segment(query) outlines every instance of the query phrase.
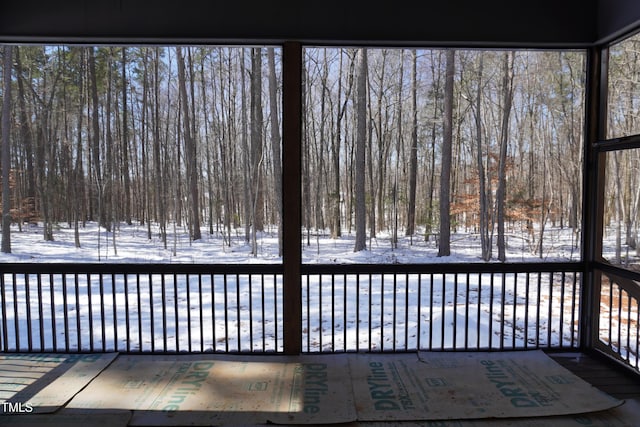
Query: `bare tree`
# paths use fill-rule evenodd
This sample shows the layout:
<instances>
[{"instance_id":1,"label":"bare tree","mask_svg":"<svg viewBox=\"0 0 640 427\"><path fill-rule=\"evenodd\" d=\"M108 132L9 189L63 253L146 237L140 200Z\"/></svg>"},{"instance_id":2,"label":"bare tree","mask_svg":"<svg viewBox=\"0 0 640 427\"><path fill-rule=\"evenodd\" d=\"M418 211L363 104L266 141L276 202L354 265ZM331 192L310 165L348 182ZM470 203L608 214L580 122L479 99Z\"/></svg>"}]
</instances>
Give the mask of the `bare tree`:
<instances>
[{"instance_id":1,"label":"bare tree","mask_svg":"<svg viewBox=\"0 0 640 427\"><path fill-rule=\"evenodd\" d=\"M263 123L262 104L262 48L253 48L251 55L250 105L251 117L250 150L251 165L251 184L250 188L251 200L251 208L252 236L251 240L252 246L252 254L257 257L257 231L264 231L264 210L263 175L262 171L264 162L262 140L262 127Z\"/></svg>"},{"instance_id":2,"label":"bare tree","mask_svg":"<svg viewBox=\"0 0 640 427\"><path fill-rule=\"evenodd\" d=\"M451 176L453 129L453 97L455 65L455 50L450 49L446 53L446 68L444 98L443 137L441 165L440 192L440 203L439 207L440 219L440 226L438 256L450 256L450 233L451 229L450 208Z\"/></svg>"},{"instance_id":3,"label":"bare tree","mask_svg":"<svg viewBox=\"0 0 640 427\"><path fill-rule=\"evenodd\" d=\"M411 236L415 233L416 213L417 174L418 152L418 118L417 95L417 53L416 49L412 49L411 61L411 107L412 111L411 122L411 134L410 159L409 184L408 207L406 233L407 236Z\"/></svg>"},{"instance_id":4,"label":"bare tree","mask_svg":"<svg viewBox=\"0 0 640 427\"><path fill-rule=\"evenodd\" d=\"M127 84L127 69L126 71L127 61L127 47L122 47L121 58L122 112L122 128L121 149L120 153L122 161L121 175L124 182L124 219L128 225L132 225L131 190L131 180L129 170L129 137Z\"/></svg>"},{"instance_id":5,"label":"bare tree","mask_svg":"<svg viewBox=\"0 0 640 427\"><path fill-rule=\"evenodd\" d=\"M92 128L91 157L95 181L97 189L98 220L99 225L109 229L109 225L106 220L106 215L104 207L103 192L104 187L101 164L100 147L99 101L95 52L93 47L89 47L88 50L90 89L92 112Z\"/></svg>"},{"instance_id":6,"label":"bare tree","mask_svg":"<svg viewBox=\"0 0 640 427\"><path fill-rule=\"evenodd\" d=\"M11 166L10 159L10 129L11 123L10 119L11 113L11 91L12 49L12 45L5 45L4 49L3 80L3 95L2 118L2 234L1 251L4 253L11 253L11 237L10 233L11 219L11 213L10 170Z\"/></svg>"},{"instance_id":7,"label":"bare tree","mask_svg":"<svg viewBox=\"0 0 640 427\"><path fill-rule=\"evenodd\" d=\"M192 127L189 110L189 105L186 87L185 65L181 47L176 48L178 67L178 73L179 87L183 117L183 125L185 145L185 151L187 175L188 185L190 197L190 224L191 238L194 240L201 240L198 182L197 153L196 145L192 133Z\"/></svg>"},{"instance_id":8,"label":"bare tree","mask_svg":"<svg viewBox=\"0 0 640 427\"><path fill-rule=\"evenodd\" d=\"M482 103L482 83L484 63L484 52L479 52L479 61L477 73L475 106L474 111L476 126L476 159L478 172L479 194L479 229L481 241L481 256L484 261L490 261L492 254L492 240L490 232L489 197L487 193L487 180L485 172L483 156Z\"/></svg>"},{"instance_id":9,"label":"bare tree","mask_svg":"<svg viewBox=\"0 0 640 427\"><path fill-rule=\"evenodd\" d=\"M355 207L356 234L354 252L362 251L366 249L366 209L365 186L365 159L367 139L367 114L366 85L368 68L367 63L367 52L366 48L362 48L357 51L357 71L356 94L356 143L355 166L355 196L356 200Z\"/></svg>"},{"instance_id":10,"label":"bare tree","mask_svg":"<svg viewBox=\"0 0 640 427\"><path fill-rule=\"evenodd\" d=\"M270 111L272 159L275 191L276 198L275 202L278 213L278 228L279 256L282 256L282 228L283 230L282 213L283 208L282 201L282 175L281 152L280 147L281 141L280 128L278 116L277 79L275 61L275 53L273 48L268 48L267 50L269 73L269 99Z\"/></svg>"},{"instance_id":11,"label":"bare tree","mask_svg":"<svg viewBox=\"0 0 640 427\"><path fill-rule=\"evenodd\" d=\"M505 221L506 183L506 172L507 150L509 139L509 121L513 97L514 59L515 53L511 52L505 52L503 58L503 73L502 86L503 94L502 117L502 123L500 137L500 149L498 179L498 187L496 193L496 216L498 232L497 240L498 254L498 259L503 262L506 260Z\"/></svg>"}]
</instances>

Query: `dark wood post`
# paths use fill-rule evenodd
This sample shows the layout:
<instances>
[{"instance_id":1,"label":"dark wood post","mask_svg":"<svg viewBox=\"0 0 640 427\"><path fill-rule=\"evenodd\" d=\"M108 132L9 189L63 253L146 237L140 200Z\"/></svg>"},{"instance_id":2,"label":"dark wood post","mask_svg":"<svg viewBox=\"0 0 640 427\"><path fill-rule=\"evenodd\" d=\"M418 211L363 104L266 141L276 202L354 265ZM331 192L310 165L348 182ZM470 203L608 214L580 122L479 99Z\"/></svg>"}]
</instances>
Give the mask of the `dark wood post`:
<instances>
[{"instance_id":1,"label":"dark wood post","mask_svg":"<svg viewBox=\"0 0 640 427\"><path fill-rule=\"evenodd\" d=\"M592 349L598 338L598 320L600 285L601 273L594 269L595 263L601 259L602 247L606 153L597 150L596 143L606 138L607 97L608 75L608 49L601 46L595 46L588 49L587 63L585 123L585 137L583 175L583 220L582 257L584 265L581 308L580 341L581 348Z\"/></svg>"},{"instance_id":2,"label":"dark wood post","mask_svg":"<svg viewBox=\"0 0 640 427\"><path fill-rule=\"evenodd\" d=\"M301 251L301 177L302 105L302 45L298 42L285 42L283 48L282 74L283 88L283 148L282 152L283 190L283 297L284 353L289 354L299 354L302 348Z\"/></svg>"}]
</instances>

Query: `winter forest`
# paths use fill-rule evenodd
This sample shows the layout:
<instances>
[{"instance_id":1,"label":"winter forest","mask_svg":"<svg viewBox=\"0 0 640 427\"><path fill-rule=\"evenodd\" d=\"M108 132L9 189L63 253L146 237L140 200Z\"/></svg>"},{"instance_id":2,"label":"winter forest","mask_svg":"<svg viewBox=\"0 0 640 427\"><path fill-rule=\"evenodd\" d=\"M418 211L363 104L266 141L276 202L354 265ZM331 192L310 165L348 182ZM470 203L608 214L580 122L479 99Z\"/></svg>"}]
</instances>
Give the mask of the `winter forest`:
<instances>
[{"instance_id":1,"label":"winter forest","mask_svg":"<svg viewBox=\"0 0 640 427\"><path fill-rule=\"evenodd\" d=\"M282 178L281 49L271 47L157 46L23 46L5 46L2 51L2 262L79 261L156 262L281 262L282 191L293 191ZM391 262L580 260L584 129L585 51L484 50L306 47L303 61L302 220L304 262ZM605 258L618 264L633 265L637 260L640 153L632 150L608 155L605 218ZM609 137L638 133L638 37L612 47L609 69Z\"/></svg>"}]
</instances>

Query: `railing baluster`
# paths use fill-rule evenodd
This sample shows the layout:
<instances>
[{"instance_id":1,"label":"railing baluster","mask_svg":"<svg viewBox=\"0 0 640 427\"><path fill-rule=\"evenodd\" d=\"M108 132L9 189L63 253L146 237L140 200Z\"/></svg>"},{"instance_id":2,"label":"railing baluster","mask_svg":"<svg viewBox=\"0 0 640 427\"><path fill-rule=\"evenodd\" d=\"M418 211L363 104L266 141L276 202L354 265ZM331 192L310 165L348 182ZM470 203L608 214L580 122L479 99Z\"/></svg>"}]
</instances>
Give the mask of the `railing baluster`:
<instances>
[{"instance_id":1,"label":"railing baluster","mask_svg":"<svg viewBox=\"0 0 640 427\"><path fill-rule=\"evenodd\" d=\"M477 278L478 282L477 291L477 311L476 336L476 348L479 349L481 348L481 335L482 313L482 293L483 275L478 272Z\"/></svg>"},{"instance_id":2,"label":"railing baluster","mask_svg":"<svg viewBox=\"0 0 640 427\"><path fill-rule=\"evenodd\" d=\"M572 274L573 278L572 283L572 290L571 313L571 319L570 328L571 334L570 347L572 348L576 347L576 331L579 337L579 332L576 327L576 307L577 285L577 275L574 271Z\"/></svg>"},{"instance_id":3,"label":"railing baluster","mask_svg":"<svg viewBox=\"0 0 640 427\"><path fill-rule=\"evenodd\" d=\"M130 317L129 294L128 277L127 273L122 275L123 279L124 293L125 305L124 314L125 318L126 338L126 342L125 347L127 352L131 352L131 332ZM116 342L116 350L118 349L117 340ZM115 301L115 291L114 293L114 303ZM114 305L114 313L115 311L115 302Z\"/></svg>"},{"instance_id":4,"label":"railing baluster","mask_svg":"<svg viewBox=\"0 0 640 427\"><path fill-rule=\"evenodd\" d=\"M559 328L559 346L564 348L564 328L565 294L566 294L565 289L565 282L566 276L565 272L561 272L561 286L560 291L561 295L560 299Z\"/></svg>"},{"instance_id":5,"label":"railing baluster","mask_svg":"<svg viewBox=\"0 0 640 427\"><path fill-rule=\"evenodd\" d=\"M318 323L319 345L319 351L322 351L324 348L324 333L323 298L323 292L322 294L323 286L323 275L319 275L318 280L318 316L319 318Z\"/></svg>"},{"instance_id":6,"label":"railing baluster","mask_svg":"<svg viewBox=\"0 0 640 427\"><path fill-rule=\"evenodd\" d=\"M626 360L628 364L630 360L630 353L632 352L631 343L631 334L630 336L631 329L630 325L631 313L631 297L628 293L627 296L627 301L626 326L627 334L626 338L627 354Z\"/></svg>"},{"instance_id":7,"label":"railing baluster","mask_svg":"<svg viewBox=\"0 0 640 427\"><path fill-rule=\"evenodd\" d=\"M16 273L13 273L11 277L12 277L13 300L14 314L14 320L15 340L16 344L15 347L18 352L21 348L20 339L19 318L19 314L18 303L19 300L17 292L16 279ZM54 322L56 317L52 316Z\"/></svg>"},{"instance_id":8,"label":"railing baluster","mask_svg":"<svg viewBox=\"0 0 640 427\"><path fill-rule=\"evenodd\" d=\"M466 272L465 289L465 324L464 345L464 349L467 350L469 349L469 329L470 325L469 324L470 316L469 318L470 310L469 312L470 306L470 274Z\"/></svg>"},{"instance_id":9,"label":"railing baluster","mask_svg":"<svg viewBox=\"0 0 640 427\"><path fill-rule=\"evenodd\" d=\"M343 314L342 312L343 320L343 351L347 352L348 348L347 342L348 338L347 330L348 332L348 289L347 284L346 275L343 275L342 278L343 300ZM356 340L359 340L359 336L356 332Z\"/></svg>"},{"instance_id":10,"label":"railing baluster","mask_svg":"<svg viewBox=\"0 0 640 427\"><path fill-rule=\"evenodd\" d=\"M433 350L433 273L429 273L429 350Z\"/></svg>"},{"instance_id":11,"label":"railing baluster","mask_svg":"<svg viewBox=\"0 0 640 427\"><path fill-rule=\"evenodd\" d=\"M27 334L28 348L27 346L29 352L33 352L33 342L32 319L31 313L30 294L30 290L29 275L25 273L23 276L24 277L25 295L25 306L27 321Z\"/></svg>"},{"instance_id":12,"label":"railing baluster","mask_svg":"<svg viewBox=\"0 0 640 427\"><path fill-rule=\"evenodd\" d=\"M81 319L80 293L79 276L76 272L73 276L74 278L75 301L76 323L76 330L77 342L76 351L81 351L82 349Z\"/></svg>"},{"instance_id":13,"label":"railing baluster","mask_svg":"<svg viewBox=\"0 0 640 427\"><path fill-rule=\"evenodd\" d=\"M529 347L529 311L530 283L530 279L531 273L527 272L525 280L525 301L524 306L525 304L524 327L524 347L527 348Z\"/></svg>"},{"instance_id":14,"label":"railing baluster","mask_svg":"<svg viewBox=\"0 0 640 427\"><path fill-rule=\"evenodd\" d=\"M0 299L2 304L0 310L1 319L0 320L0 326L2 330L1 339L1 347L4 352L9 351L8 336L7 308L6 295L5 278L5 274L0 273Z\"/></svg>"},{"instance_id":15,"label":"railing baluster","mask_svg":"<svg viewBox=\"0 0 640 427\"><path fill-rule=\"evenodd\" d=\"M404 307L405 311L404 326L404 350L409 350L409 309L410 305L409 301L409 297L410 287L409 289L410 281L409 273L405 273L405 303Z\"/></svg>"},{"instance_id":16,"label":"railing baluster","mask_svg":"<svg viewBox=\"0 0 640 427\"><path fill-rule=\"evenodd\" d=\"M306 318L307 324L306 323L307 346L307 351L311 352L311 332L312 334L311 325L311 306L310 283L310 275L306 275L306 303L307 301L306 310Z\"/></svg>"},{"instance_id":17,"label":"railing baluster","mask_svg":"<svg viewBox=\"0 0 640 427\"><path fill-rule=\"evenodd\" d=\"M62 280L63 304L63 310L64 314L63 318L65 339L65 352L69 352L70 346L69 336L68 305L68 298L67 287L66 274L61 275ZM27 323L27 328L30 329L30 322Z\"/></svg>"},{"instance_id":18,"label":"railing baluster","mask_svg":"<svg viewBox=\"0 0 640 427\"><path fill-rule=\"evenodd\" d=\"M179 308L178 277L177 273L173 273L171 276L173 281L173 298L174 302L173 306L174 310L173 328L175 331L174 335L175 337L175 344L174 351L180 351L180 342L179 338L180 334ZM165 335L167 332L165 329Z\"/></svg>"},{"instance_id":19,"label":"railing baluster","mask_svg":"<svg viewBox=\"0 0 640 427\"><path fill-rule=\"evenodd\" d=\"M393 274L393 289L392 320L392 349L395 353L396 349L396 345L397 339L396 335L397 329L397 274ZM384 275L381 277L385 277Z\"/></svg>"},{"instance_id":20,"label":"railing baluster","mask_svg":"<svg viewBox=\"0 0 640 427\"><path fill-rule=\"evenodd\" d=\"M193 347L192 346L192 333L193 321L191 313L191 277L189 274L185 274L185 278L186 298L187 326L187 344L188 352L192 352Z\"/></svg>"},{"instance_id":21,"label":"railing baluster","mask_svg":"<svg viewBox=\"0 0 640 427\"><path fill-rule=\"evenodd\" d=\"M492 272L489 277L489 348L493 348L493 310L494 288L494 278Z\"/></svg>"},{"instance_id":22,"label":"railing baluster","mask_svg":"<svg viewBox=\"0 0 640 427\"><path fill-rule=\"evenodd\" d=\"M165 274L161 274L161 285L162 305L161 309L162 319L162 324L163 352L166 352L168 348L167 319L167 314L166 310L167 304L166 283L166 279Z\"/></svg>"},{"instance_id":23,"label":"railing baluster","mask_svg":"<svg viewBox=\"0 0 640 427\"><path fill-rule=\"evenodd\" d=\"M150 331L150 336L151 352L155 352L155 307L153 295L153 282L152 273L148 273L149 305Z\"/></svg>"},{"instance_id":24,"label":"railing baluster","mask_svg":"<svg viewBox=\"0 0 640 427\"><path fill-rule=\"evenodd\" d=\"M552 344L553 316L553 299L554 281L553 272L549 272L549 292L548 311L548 315L547 338L547 346L550 346Z\"/></svg>"},{"instance_id":25,"label":"railing baluster","mask_svg":"<svg viewBox=\"0 0 640 427\"><path fill-rule=\"evenodd\" d=\"M442 282L441 305L441 336L440 348L444 349L446 346L446 340L445 342L446 334L445 322L446 310L446 273L441 275Z\"/></svg>"},{"instance_id":26,"label":"railing baluster","mask_svg":"<svg viewBox=\"0 0 640 427\"><path fill-rule=\"evenodd\" d=\"M452 347L454 350L457 349L457 330L458 326L457 322L458 298L458 274L454 274L454 282L453 303L452 310L453 322L453 326L452 331L453 335L452 342ZM444 324L443 329L444 331Z\"/></svg>"},{"instance_id":27,"label":"railing baluster","mask_svg":"<svg viewBox=\"0 0 640 427\"><path fill-rule=\"evenodd\" d=\"M250 350L253 350L254 345L254 341L253 318L253 314L252 291L252 275L248 275L248 282L249 290L248 288L249 306L249 340ZM237 330L240 330L239 326Z\"/></svg>"},{"instance_id":28,"label":"railing baluster","mask_svg":"<svg viewBox=\"0 0 640 427\"><path fill-rule=\"evenodd\" d=\"M137 319L138 339L136 347L138 351L142 351L143 344L142 331L142 318L143 312L141 304L141 287L140 274L136 274L136 281L135 279L136 287L136 299L137 315Z\"/></svg>"},{"instance_id":29,"label":"railing baluster","mask_svg":"<svg viewBox=\"0 0 640 427\"><path fill-rule=\"evenodd\" d=\"M416 349L422 349L422 339L421 341L422 333L422 276L422 272L417 275L418 279L417 286L417 304L416 323L417 327L416 340Z\"/></svg>"},{"instance_id":30,"label":"railing baluster","mask_svg":"<svg viewBox=\"0 0 640 427\"><path fill-rule=\"evenodd\" d=\"M235 286L236 309L236 329L237 333L236 340L237 338L236 350L239 351L241 350L241 303L240 280L240 274L236 272L235 278L236 288Z\"/></svg>"},{"instance_id":31,"label":"railing baluster","mask_svg":"<svg viewBox=\"0 0 640 427\"><path fill-rule=\"evenodd\" d=\"M356 311L356 351L360 352L360 338L361 334L360 329L360 312L361 314L360 305L360 274L355 274L356 280ZM345 272L345 288L347 282L346 278L347 276Z\"/></svg>"},{"instance_id":32,"label":"railing baluster","mask_svg":"<svg viewBox=\"0 0 640 427\"><path fill-rule=\"evenodd\" d=\"M616 284L616 290L618 302L617 305L617 351L620 352L622 351L622 329L621 324L623 320L622 315L622 294L623 292L618 284Z\"/></svg>"},{"instance_id":33,"label":"railing baluster","mask_svg":"<svg viewBox=\"0 0 640 427\"><path fill-rule=\"evenodd\" d=\"M513 301L512 324L512 348L516 348L516 339L518 330L517 329L517 312L518 304L517 300L518 296L517 290L518 286L518 274L513 272Z\"/></svg>"},{"instance_id":34,"label":"railing baluster","mask_svg":"<svg viewBox=\"0 0 640 427\"><path fill-rule=\"evenodd\" d=\"M635 338L636 336L635 345L635 364L633 365L637 370L640 365L639 363L640 355L640 302L636 299L636 310L635 333Z\"/></svg>"},{"instance_id":35,"label":"railing baluster","mask_svg":"<svg viewBox=\"0 0 640 427\"><path fill-rule=\"evenodd\" d=\"M332 274L331 277L331 351L334 352L336 351L336 276Z\"/></svg>"}]
</instances>

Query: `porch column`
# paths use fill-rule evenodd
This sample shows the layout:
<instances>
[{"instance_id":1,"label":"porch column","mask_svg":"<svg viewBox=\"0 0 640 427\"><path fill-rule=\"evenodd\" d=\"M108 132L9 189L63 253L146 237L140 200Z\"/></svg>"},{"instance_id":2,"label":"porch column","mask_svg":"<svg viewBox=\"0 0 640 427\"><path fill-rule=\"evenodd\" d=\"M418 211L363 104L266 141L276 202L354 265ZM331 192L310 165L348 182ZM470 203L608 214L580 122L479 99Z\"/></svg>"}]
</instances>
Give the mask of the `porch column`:
<instances>
[{"instance_id":1,"label":"porch column","mask_svg":"<svg viewBox=\"0 0 640 427\"><path fill-rule=\"evenodd\" d=\"M595 46L588 49L587 58L584 161L583 172L583 222L582 257L584 265L580 321L580 339L581 347L587 349L593 348L595 342L598 338L598 320L601 272L594 270L595 263L601 259L602 250L605 174L605 153L597 151L594 144L606 138L608 69L608 48L601 46Z\"/></svg>"},{"instance_id":2,"label":"porch column","mask_svg":"<svg viewBox=\"0 0 640 427\"><path fill-rule=\"evenodd\" d=\"M302 316L301 283L301 178L302 104L302 45L298 42L286 42L283 46L282 74L283 88L283 149L282 153L283 175L283 199L283 301L284 353L293 355L298 354L302 351Z\"/></svg>"}]
</instances>

